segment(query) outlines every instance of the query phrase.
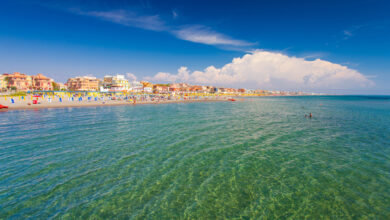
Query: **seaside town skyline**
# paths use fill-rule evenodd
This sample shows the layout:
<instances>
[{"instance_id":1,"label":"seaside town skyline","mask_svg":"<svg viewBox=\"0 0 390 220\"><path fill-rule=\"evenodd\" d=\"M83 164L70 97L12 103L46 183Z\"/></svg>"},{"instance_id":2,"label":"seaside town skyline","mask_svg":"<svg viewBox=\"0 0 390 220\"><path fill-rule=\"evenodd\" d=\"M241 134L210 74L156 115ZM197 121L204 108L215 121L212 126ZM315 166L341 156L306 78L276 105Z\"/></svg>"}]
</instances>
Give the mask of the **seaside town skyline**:
<instances>
[{"instance_id":1,"label":"seaside town skyline","mask_svg":"<svg viewBox=\"0 0 390 220\"><path fill-rule=\"evenodd\" d=\"M128 77L122 74L110 75L105 75L103 79L92 76L80 76L69 78L65 83L57 82L53 79L45 76L41 73L37 73L36 75L29 75L18 72L6 73L0 75L0 92L5 93L20 91L24 92L31 91L87 91L110 92L124 92L157 94L180 93L209 93L232 94L247 94L270 95L313 95L316 93L310 93L299 91L274 91L259 89L235 88L212 86L214 85L192 85L186 82L168 83L149 82L144 80L142 81L137 81L133 74L128 75Z\"/></svg>"},{"instance_id":2,"label":"seaside town skyline","mask_svg":"<svg viewBox=\"0 0 390 220\"><path fill-rule=\"evenodd\" d=\"M17 72L33 73L42 72L47 76L65 83L69 77L76 77L79 73L103 78L106 73L132 73L142 80L164 83L185 82L195 85L211 85L230 88L244 88L286 91L302 91L332 94L390 94L389 53L390 20L388 14L390 2L382 0L377 0L373 3L361 0L329 1L320 3L305 0L298 4L288 1L262 2L244 1L240 2L230 1L172 1L164 2L153 0L98 1L32 0L3 0L0 9L0 28L7 31L0 32L0 72Z\"/></svg>"}]
</instances>

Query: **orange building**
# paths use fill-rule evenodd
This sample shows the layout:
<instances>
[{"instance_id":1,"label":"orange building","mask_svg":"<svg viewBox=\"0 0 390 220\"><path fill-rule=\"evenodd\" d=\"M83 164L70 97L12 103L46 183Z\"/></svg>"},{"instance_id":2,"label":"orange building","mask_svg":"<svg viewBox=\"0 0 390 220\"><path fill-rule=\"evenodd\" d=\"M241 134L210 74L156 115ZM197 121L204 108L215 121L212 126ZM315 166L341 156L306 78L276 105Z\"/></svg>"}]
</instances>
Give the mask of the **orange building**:
<instances>
[{"instance_id":1,"label":"orange building","mask_svg":"<svg viewBox=\"0 0 390 220\"><path fill-rule=\"evenodd\" d=\"M66 85L69 91L98 91L99 89L99 85L100 81L96 77L92 77L84 76L85 77L80 77L72 78L68 79Z\"/></svg>"},{"instance_id":2,"label":"orange building","mask_svg":"<svg viewBox=\"0 0 390 220\"><path fill-rule=\"evenodd\" d=\"M170 93L171 92L179 92L181 87L180 86L179 84L173 84L171 85L170 85L168 89Z\"/></svg>"},{"instance_id":3,"label":"orange building","mask_svg":"<svg viewBox=\"0 0 390 220\"><path fill-rule=\"evenodd\" d=\"M194 85L196 86L191 86L189 89L190 92L199 92L203 91L203 90L202 86L198 86Z\"/></svg>"},{"instance_id":4,"label":"orange building","mask_svg":"<svg viewBox=\"0 0 390 220\"><path fill-rule=\"evenodd\" d=\"M7 82L7 88L9 89L16 88L16 90L23 91L27 91L33 89L32 82L32 77L21 73L19 72L15 72L12 74L3 74L4 77Z\"/></svg>"},{"instance_id":5,"label":"orange building","mask_svg":"<svg viewBox=\"0 0 390 220\"><path fill-rule=\"evenodd\" d=\"M169 87L165 85L153 85L153 92L156 93L168 93L169 89Z\"/></svg>"},{"instance_id":6,"label":"orange building","mask_svg":"<svg viewBox=\"0 0 390 220\"><path fill-rule=\"evenodd\" d=\"M6 79L6 75L2 74L4 75L0 75L0 92L5 91L7 88L8 83Z\"/></svg>"},{"instance_id":7,"label":"orange building","mask_svg":"<svg viewBox=\"0 0 390 220\"><path fill-rule=\"evenodd\" d=\"M152 87L153 89L153 84L149 82L145 81L141 81L140 83L144 86L142 87Z\"/></svg>"},{"instance_id":8,"label":"orange building","mask_svg":"<svg viewBox=\"0 0 390 220\"><path fill-rule=\"evenodd\" d=\"M33 81L33 89L36 90L53 90L53 80L47 77L46 77L39 73L35 76L32 77Z\"/></svg>"}]
</instances>

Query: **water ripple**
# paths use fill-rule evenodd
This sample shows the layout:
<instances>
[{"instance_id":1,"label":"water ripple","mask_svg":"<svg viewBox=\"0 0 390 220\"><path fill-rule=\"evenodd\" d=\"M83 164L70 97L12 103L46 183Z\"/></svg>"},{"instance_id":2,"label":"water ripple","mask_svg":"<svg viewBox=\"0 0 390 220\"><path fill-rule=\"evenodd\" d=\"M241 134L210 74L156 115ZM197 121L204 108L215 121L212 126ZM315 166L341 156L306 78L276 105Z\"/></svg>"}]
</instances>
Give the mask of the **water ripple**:
<instances>
[{"instance_id":1,"label":"water ripple","mask_svg":"<svg viewBox=\"0 0 390 220\"><path fill-rule=\"evenodd\" d=\"M100 219L122 218L127 219L200 219L234 218L241 219L275 218L310 219L328 218L337 219L371 218L388 219L390 215L390 106L388 99L369 99L362 97L272 97L246 100L242 102L194 103L184 104L123 106L61 109L44 109L36 111L17 111L1 112L0 121L0 219L38 218L71 219L95 218ZM305 118L304 113L313 112L314 119Z\"/></svg>"}]
</instances>

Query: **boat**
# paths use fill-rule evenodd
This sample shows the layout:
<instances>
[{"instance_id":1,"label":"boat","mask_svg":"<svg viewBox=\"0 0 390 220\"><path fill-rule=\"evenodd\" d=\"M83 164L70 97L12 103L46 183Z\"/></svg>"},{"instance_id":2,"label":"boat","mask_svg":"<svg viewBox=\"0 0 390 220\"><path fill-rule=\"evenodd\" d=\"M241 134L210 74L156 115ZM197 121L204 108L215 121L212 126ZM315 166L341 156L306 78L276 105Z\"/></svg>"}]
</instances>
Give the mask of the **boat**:
<instances>
[{"instance_id":1,"label":"boat","mask_svg":"<svg viewBox=\"0 0 390 220\"><path fill-rule=\"evenodd\" d=\"M8 109L8 106L5 106L0 104L0 109Z\"/></svg>"},{"instance_id":2,"label":"boat","mask_svg":"<svg viewBox=\"0 0 390 220\"><path fill-rule=\"evenodd\" d=\"M232 99L228 99L228 101L237 101L235 99L231 98Z\"/></svg>"}]
</instances>

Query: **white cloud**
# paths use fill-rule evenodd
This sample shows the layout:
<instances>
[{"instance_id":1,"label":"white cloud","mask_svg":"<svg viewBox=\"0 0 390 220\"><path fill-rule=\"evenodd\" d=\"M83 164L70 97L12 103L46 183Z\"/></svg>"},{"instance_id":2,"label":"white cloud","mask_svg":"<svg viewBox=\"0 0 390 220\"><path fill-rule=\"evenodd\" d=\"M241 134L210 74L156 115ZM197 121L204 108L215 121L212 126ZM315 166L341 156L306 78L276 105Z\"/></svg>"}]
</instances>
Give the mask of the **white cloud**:
<instances>
[{"instance_id":1,"label":"white cloud","mask_svg":"<svg viewBox=\"0 0 390 220\"><path fill-rule=\"evenodd\" d=\"M353 35L351 31L347 30L344 30L343 32L346 36L350 36L349 37Z\"/></svg>"},{"instance_id":2,"label":"white cloud","mask_svg":"<svg viewBox=\"0 0 390 220\"><path fill-rule=\"evenodd\" d=\"M100 18L100 19L116 23L127 26L135 27L144 29L149 30L158 31L162 31L166 29L165 25L158 15L146 16L142 16L130 11L121 10L107 11L88 11L72 10L78 14L90 16Z\"/></svg>"},{"instance_id":3,"label":"white cloud","mask_svg":"<svg viewBox=\"0 0 390 220\"><path fill-rule=\"evenodd\" d=\"M135 81L137 78L134 74L130 73L126 73L127 79L131 81Z\"/></svg>"},{"instance_id":4,"label":"white cloud","mask_svg":"<svg viewBox=\"0 0 390 220\"><path fill-rule=\"evenodd\" d=\"M172 10L172 16L175 20L178 16L178 13L174 10Z\"/></svg>"},{"instance_id":5,"label":"white cloud","mask_svg":"<svg viewBox=\"0 0 390 220\"><path fill-rule=\"evenodd\" d=\"M233 39L229 37L222 34L216 32L212 30L207 27L199 25L196 25L192 26L188 26L172 32L180 39L190 41L192 42L205 44L212 45L221 45L244 46L250 46L254 44L245 41Z\"/></svg>"},{"instance_id":6,"label":"white cloud","mask_svg":"<svg viewBox=\"0 0 390 220\"><path fill-rule=\"evenodd\" d=\"M140 15L134 12L126 10L97 11L87 11L73 8L69 10L76 14L94 17L126 26L134 27L154 31L160 31L167 32L182 40L184 40L196 43L218 46L233 46L238 47L255 45L254 44L241 40L237 40L212 30L208 27L201 25L189 25L180 27L170 26L165 23L160 17L159 15ZM172 11L173 18L177 18L178 14L174 11ZM237 49L235 48L231 48L225 47L225 49Z\"/></svg>"},{"instance_id":7,"label":"white cloud","mask_svg":"<svg viewBox=\"0 0 390 220\"><path fill-rule=\"evenodd\" d=\"M311 61L300 58L288 56L280 53L263 51L258 50L239 58L234 58L232 62L225 65L221 68L210 66L202 71L195 71L191 72L185 67L181 67L176 74L165 73L161 72L152 77L146 77L147 80L159 82L187 82L197 84L202 84L223 86L270 89L287 90L306 89L311 91L339 89L350 89L358 87L363 87L372 86L374 83L365 76L357 71L342 65L319 59Z\"/></svg>"},{"instance_id":8,"label":"white cloud","mask_svg":"<svg viewBox=\"0 0 390 220\"><path fill-rule=\"evenodd\" d=\"M147 80L158 82L175 82L179 81L184 82L191 81L190 74L187 68L188 67L181 67L178 69L178 73L175 75L169 73L163 72L159 72L153 77L145 77L146 81Z\"/></svg>"}]
</instances>

